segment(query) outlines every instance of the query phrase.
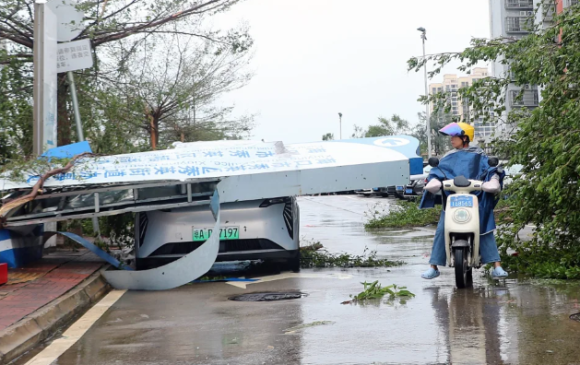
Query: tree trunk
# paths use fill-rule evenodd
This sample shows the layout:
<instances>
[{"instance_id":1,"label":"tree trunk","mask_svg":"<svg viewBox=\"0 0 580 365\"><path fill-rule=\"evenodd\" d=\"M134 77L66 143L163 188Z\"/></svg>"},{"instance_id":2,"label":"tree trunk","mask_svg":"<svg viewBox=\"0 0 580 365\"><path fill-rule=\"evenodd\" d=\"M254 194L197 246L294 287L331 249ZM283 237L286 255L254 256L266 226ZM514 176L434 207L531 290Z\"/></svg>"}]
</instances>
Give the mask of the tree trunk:
<instances>
[{"instance_id":1,"label":"tree trunk","mask_svg":"<svg viewBox=\"0 0 580 365\"><path fill-rule=\"evenodd\" d=\"M153 119L154 134L155 146L157 147L159 143L159 118L155 116Z\"/></svg>"},{"instance_id":2,"label":"tree trunk","mask_svg":"<svg viewBox=\"0 0 580 365\"><path fill-rule=\"evenodd\" d=\"M150 126L149 124L150 136L150 141L152 150L156 150L158 138L157 140L157 129L154 116L151 114L148 115Z\"/></svg>"},{"instance_id":3,"label":"tree trunk","mask_svg":"<svg viewBox=\"0 0 580 365\"><path fill-rule=\"evenodd\" d=\"M66 73L60 73L58 76L57 111L58 116L57 121L57 136L58 146L67 145L71 143L71 122L67 105L69 86Z\"/></svg>"}]
</instances>

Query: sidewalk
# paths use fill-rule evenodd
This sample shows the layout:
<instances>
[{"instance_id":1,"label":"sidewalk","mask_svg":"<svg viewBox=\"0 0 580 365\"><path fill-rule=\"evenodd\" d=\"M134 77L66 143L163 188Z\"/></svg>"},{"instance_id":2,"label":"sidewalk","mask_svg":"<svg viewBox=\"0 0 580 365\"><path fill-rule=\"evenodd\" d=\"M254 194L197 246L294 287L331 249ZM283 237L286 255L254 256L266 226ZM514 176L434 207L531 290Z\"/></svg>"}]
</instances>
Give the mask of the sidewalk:
<instances>
[{"instance_id":1,"label":"sidewalk","mask_svg":"<svg viewBox=\"0 0 580 365\"><path fill-rule=\"evenodd\" d=\"M106 292L106 284L97 271L103 267L106 263L86 249L73 250L60 250L56 252L44 255L43 259L24 268L18 269L9 269L8 276L8 283L0 286L0 364L6 363L53 334L56 329L77 314L88 308L91 303Z\"/></svg>"}]
</instances>

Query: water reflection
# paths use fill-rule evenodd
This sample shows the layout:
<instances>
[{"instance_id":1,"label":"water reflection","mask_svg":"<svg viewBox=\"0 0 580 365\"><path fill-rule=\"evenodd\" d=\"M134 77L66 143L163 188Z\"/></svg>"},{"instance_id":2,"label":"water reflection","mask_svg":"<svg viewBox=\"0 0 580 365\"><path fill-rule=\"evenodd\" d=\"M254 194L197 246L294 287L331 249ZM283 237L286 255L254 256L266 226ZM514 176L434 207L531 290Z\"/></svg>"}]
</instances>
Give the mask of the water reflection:
<instances>
[{"instance_id":1,"label":"water reflection","mask_svg":"<svg viewBox=\"0 0 580 365\"><path fill-rule=\"evenodd\" d=\"M426 288L424 292L431 292L432 297L431 304L435 311L436 320L441 338L437 343L446 345L446 351L438 350L438 360L454 364L503 364L507 357L502 346L506 334L501 330L502 314L501 298L509 294L506 287L499 288L482 286L473 288L461 289L443 289L438 287ZM447 358L442 358L444 352Z\"/></svg>"}]
</instances>

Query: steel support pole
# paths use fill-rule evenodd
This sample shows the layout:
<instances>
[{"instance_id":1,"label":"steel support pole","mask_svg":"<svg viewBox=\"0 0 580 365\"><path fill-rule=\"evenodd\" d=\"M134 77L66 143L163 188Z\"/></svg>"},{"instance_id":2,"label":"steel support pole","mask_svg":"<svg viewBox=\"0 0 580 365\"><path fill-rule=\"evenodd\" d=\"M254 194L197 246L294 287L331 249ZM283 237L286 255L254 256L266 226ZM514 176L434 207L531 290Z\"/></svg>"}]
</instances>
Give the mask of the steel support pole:
<instances>
[{"instance_id":1,"label":"steel support pole","mask_svg":"<svg viewBox=\"0 0 580 365\"><path fill-rule=\"evenodd\" d=\"M43 130L44 116L43 108L44 104L43 69L43 51L44 37L45 33L42 31L44 27L44 10L45 4L39 3L34 3L34 10L35 13L34 20L33 66L33 71L34 75L33 80L33 155L38 156L44 152L43 139Z\"/></svg>"},{"instance_id":2,"label":"steel support pole","mask_svg":"<svg viewBox=\"0 0 580 365\"><path fill-rule=\"evenodd\" d=\"M70 70L67 75L70 86L71 96L73 107L74 115L76 126L78 140L79 142L84 141L84 137L83 133L80 113L79 109L79 105L76 91L76 87L73 73Z\"/></svg>"}]
</instances>

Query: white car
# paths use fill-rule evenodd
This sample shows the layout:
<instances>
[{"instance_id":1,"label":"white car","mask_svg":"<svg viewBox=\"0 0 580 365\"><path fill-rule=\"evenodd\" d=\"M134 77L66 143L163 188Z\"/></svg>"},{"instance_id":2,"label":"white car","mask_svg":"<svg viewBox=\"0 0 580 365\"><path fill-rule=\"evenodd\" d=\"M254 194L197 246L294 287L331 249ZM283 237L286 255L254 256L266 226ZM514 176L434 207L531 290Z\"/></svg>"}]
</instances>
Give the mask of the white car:
<instances>
[{"instance_id":1,"label":"white car","mask_svg":"<svg viewBox=\"0 0 580 365\"><path fill-rule=\"evenodd\" d=\"M217 261L260 260L283 263L286 268L296 272L300 270L299 231L299 208L295 197L280 198L246 201L221 204L220 246ZM215 222L208 206L195 206L197 207L180 208L136 213L135 230L135 257L137 270L160 266L177 259L201 246L213 233L211 229Z\"/></svg>"}]
</instances>

